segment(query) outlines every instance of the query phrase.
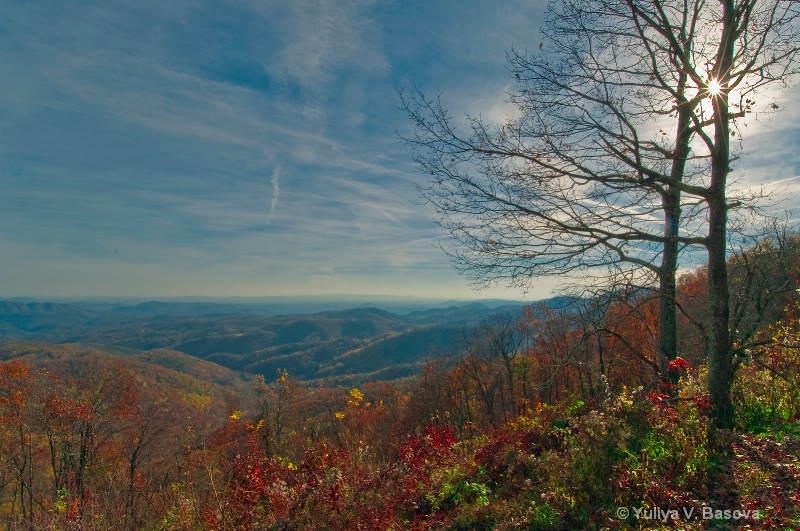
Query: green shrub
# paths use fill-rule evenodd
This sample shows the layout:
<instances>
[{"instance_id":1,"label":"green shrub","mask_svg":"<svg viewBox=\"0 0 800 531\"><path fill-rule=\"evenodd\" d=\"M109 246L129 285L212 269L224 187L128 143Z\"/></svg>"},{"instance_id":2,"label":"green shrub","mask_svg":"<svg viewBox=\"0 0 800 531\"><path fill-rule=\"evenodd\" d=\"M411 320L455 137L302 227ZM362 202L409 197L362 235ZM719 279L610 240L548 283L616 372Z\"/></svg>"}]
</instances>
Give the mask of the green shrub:
<instances>
[{"instance_id":1,"label":"green shrub","mask_svg":"<svg viewBox=\"0 0 800 531\"><path fill-rule=\"evenodd\" d=\"M797 418L800 407L800 390L795 383L789 383L764 367L752 366L740 370L735 382L733 390L735 409L735 421L737 429L748 433L757 434L773 431L779 431L791 425Z\"/></svg>"}]
</instances>

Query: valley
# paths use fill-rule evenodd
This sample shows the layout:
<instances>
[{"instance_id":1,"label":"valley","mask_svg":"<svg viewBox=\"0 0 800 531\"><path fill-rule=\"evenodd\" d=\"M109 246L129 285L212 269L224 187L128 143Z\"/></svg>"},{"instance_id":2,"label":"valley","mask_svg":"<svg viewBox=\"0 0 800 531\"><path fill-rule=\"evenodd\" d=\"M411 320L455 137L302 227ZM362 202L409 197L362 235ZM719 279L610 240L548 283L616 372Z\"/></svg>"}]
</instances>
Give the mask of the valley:
<instances>
[{"instance_id":1,"label":"valley","mask_svg":"<svg viewBox=\"0 0 800 531\"><path fill-rule=\"evenodd\" d=\"M280 305L151 302L107 307L77 303L2 301L0 305L0 341L4 344L34 343L64 345L82 345L100 351L136 357L141 360L162 359L164 351L192 357L244 375L261 374L269 378L283 369L300 381L321 385L356 385L363 382L398 379L416 375L428 359L456 354L465 333L490 315L501 313L519 314L525 304L520 302L504 301L447 303L441 307L407 307L405 313L396 313L374 307L351 308L295 314L280 314ZM554 299L547 304L563 304L563 299Z\"/></svg>"}]
</instances>

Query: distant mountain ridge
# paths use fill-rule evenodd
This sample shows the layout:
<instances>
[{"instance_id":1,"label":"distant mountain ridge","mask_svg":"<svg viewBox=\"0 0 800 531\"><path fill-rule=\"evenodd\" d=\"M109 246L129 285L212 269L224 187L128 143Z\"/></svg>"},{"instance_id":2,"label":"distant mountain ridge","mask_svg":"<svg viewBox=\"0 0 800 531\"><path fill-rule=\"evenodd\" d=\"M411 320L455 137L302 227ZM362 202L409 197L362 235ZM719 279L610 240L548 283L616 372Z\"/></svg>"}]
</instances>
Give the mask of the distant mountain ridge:
<instances>
[{"instance_id":1,"label":"distant mountain ridge","mask_svg":"<svg viewBox=\"0 0 800 531\"><path fill-rule=\"evenodd\" d=\"M494 313L519 313L524 305L518 302L492 307L481 302L470 301L447 307L417 310L401 315L374 306L285 315L266 315L258 312L256 307L242 309L240 305L189 302L181 303L152 301L134 305L92 310L76 304L0 301L0 343L15 341L44 341L52 343L77 343L136 352L169 349L212 362L232 370L271 376L281 368L303 380L331 380L341 382L403 377L415 374L433 353L453 351L456 347L460 329L473 326ZM555 298L544 303L553 306L564 304Z\"/></svg>"}]
</instances>

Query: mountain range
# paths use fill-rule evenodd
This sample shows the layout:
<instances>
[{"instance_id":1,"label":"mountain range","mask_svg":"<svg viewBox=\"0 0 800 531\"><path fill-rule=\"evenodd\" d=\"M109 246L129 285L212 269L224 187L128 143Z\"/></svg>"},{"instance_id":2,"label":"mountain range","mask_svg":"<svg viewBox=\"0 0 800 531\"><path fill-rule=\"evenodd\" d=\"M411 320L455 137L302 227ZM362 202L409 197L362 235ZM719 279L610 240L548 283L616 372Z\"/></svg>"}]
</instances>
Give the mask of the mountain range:
<instances>
[{"instance_id":1,"label":"mountain range","mask_svg":"<svg viewBox=\"0 0 800 531\"><path fill-rule=\"evenodd\" d=\"M0 300L0 343L38 342L67 345L83 345L147 359L142 353L154 351L179 353L210 362L239 373L262 374L269 379L284 369L300 380L328 385L349 385L365 381L397 379L417 374L425 362L432 357L457 351L464 330L474 327L482 320L495 313L519 313L525 303L512 301L460 302L452 301L423 309L412 305L404 306L412 310L402 314L371 307L276 315L280 305L203 302L168 302L152 301L131 305L119 305ZM563 304L565 300L556 298L544 302L552 306Z\"/></svg>"}]
</instances>

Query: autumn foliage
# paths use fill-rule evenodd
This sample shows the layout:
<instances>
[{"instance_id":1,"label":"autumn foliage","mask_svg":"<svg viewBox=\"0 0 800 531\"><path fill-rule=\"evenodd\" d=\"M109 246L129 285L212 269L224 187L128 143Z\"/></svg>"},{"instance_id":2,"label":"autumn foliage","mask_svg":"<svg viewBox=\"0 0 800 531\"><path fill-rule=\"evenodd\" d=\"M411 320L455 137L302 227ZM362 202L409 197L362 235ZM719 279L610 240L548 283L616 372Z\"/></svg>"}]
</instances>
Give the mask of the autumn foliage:
<instances>
[{"instance_id":1,"label":"autumn foliage","mask_svg":"<svg viewBox=\"0 0 800 531\"><path fill-rule=\"evenodd\" d=\"M736 383L736 433L715 431L709 418L712 403L705 386L703 269L687 274L680 283L681 353L662 368L658 359L657 300L646 292L618 294L602 306L528 307L520 316L500 315L465 333L458 352L431 360L416 378L400 382L373 382L349 388L310 387L283 371L255 378L247 388L218 393L158 384L175 377L166 371L145 377L125 359L78 346L62 347L69 355L55 364L46 355L0 363L0 517L6 529L174 529L179 530L342 529L628 529L642 522L619 520L616 507L672 507L758 510L764 518L733 523L744 529L788 529L800 523L800 441L797 435L800 406L800 335L793 269L782 268L785 278L759 273L761 256L737 257L730 261L740 300ZM665 523L666 528L703 529L707 520ZM775 305L767 310L766 295L751 288L769 280ZM20 348L21 355L41 347Z\"/></svg>"}]
</instances>

